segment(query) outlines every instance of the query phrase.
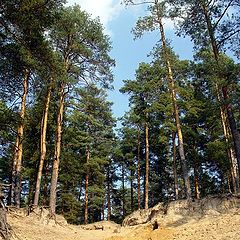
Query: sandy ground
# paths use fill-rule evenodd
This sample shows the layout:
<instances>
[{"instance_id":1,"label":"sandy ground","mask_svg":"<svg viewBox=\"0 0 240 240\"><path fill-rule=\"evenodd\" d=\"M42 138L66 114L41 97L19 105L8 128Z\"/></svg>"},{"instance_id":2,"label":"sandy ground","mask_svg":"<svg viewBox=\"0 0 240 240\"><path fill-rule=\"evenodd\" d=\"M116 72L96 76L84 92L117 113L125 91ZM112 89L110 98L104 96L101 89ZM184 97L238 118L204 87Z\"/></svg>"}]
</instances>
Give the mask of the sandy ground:
<instances>
[{"instance_id":1,"label":"sandy ground","mask_svg":"<svg viewBox=\"0 0 240 240\"><path fill-rule=\"evenodd\" d=\"M204 240L209 240L213 239L222 240L240 240L240 213L216 215L207 215L199 220L189 219L173 222L163 227L161 225L159 229L153 230L151 224L140 225L133 227L122 227L111 222L98 223L104 225L104 230L89 230L83 229L83 226L79 226L69 225L63 222L56 225L54 220L48 222L36 216L26 216L13 213L8 214L8 221L13 230L13 235L12 239L25 240ZM93 228L93 225L88 225L87 228Z\"/></svg>"}]
</instances>

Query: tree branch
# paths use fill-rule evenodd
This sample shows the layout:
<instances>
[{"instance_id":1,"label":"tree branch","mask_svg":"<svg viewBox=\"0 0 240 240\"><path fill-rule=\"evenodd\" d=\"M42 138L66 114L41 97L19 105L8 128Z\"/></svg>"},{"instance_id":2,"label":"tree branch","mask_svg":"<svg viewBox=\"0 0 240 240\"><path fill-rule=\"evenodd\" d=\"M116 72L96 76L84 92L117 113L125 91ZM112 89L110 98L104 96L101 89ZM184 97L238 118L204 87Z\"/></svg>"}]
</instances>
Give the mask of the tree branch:
<instances>
[{"instance_id":1,"label":"tree branch","mask_svg":"<svg viewBox=\"0 0 240 240\"><path fill-rule=\"evenodd\" d=\"M153 4L156 2L152 1L144 1L137 3L136 3L132 0L124 0L120 3L127 5L132 5L136 6L137 5L149 4Z\"/></svg>"},{"instance_id":2,"label":"tree branch","mask_svg":"<svg viewBox=\"0 0 240 240\"><path fill-rule=\"evenodd\" d=\"M215 30L219 23L225 15L227 11L231 5L234 0L231 0L226 7L217 21L214 25L213 28Z\"/></svg>"},{"instance_id":3,"label":"tree branch","mask_svg":"<svg viewBox=\"0 0 240 240\"><path fill-rule=\"evenodd\" d=\"M235 31L231 33L231 34L224 38L220 41L219 41L217 45L218 45L218 47L222 44L227 40L229 39L236 34L240 32L240 28Z\"/></svg>"}]
</instances>

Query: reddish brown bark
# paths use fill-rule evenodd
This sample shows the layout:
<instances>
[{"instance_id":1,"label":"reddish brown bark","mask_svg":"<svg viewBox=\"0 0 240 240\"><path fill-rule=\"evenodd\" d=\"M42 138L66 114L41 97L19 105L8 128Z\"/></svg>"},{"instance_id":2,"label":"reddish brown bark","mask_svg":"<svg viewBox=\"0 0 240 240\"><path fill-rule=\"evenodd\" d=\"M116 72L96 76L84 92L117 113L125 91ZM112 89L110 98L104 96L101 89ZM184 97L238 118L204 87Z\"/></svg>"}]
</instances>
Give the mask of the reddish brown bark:
<instances>
[{"instance_id":1,"label":"reddish brown bark","mask_svg":"<svg viewBox=\"0 0 240 240\"><path fill-rule=\"evenodd\" d=\"M38 169L38 171L36 183L34 198L34 206L38 206L39 197L40 193L40 189L42 176L42 172L46 155L46 140L47 126L49 109L51 96L51 88L50 86L47 93L45 107L41 122L41 136L40 151L41 151L40 155L40 159Z\"/></svg>"},{"instance_id":2,"label":"reddish brown bark","mask_svg":"<svg viewBox=\"0 0 240 240\"><path fill-rule=\"evenodd\" d=\"M30 77L30 72L29 70L25 70L23 82L23 91L21 99L20 121L17 131L16 143L15 146L13 162L12 178L11 195L11 202L12 204L13 202L16 207L20 207L21 191L21 173L22 167L23 147L24 123L26 108L26 102L28 91L28 85Z\"/></svg>"},{"instance_id":3,"label":"reddish brown bark","mask_svg":"<svg viewBox=\"0 0 240 240\"><path fill-rule=\"evenodd\" d=\"M62 125L64 109L65 94L64 90L65 84L62 83L60 91L60 98L58 114L57 125L56 139L55 148L54 158L52 172L51 184L50 195L50 201L49 203L51 214L55 214L56 206L56 199L57 187L58 175L60 159L61 147L62 126Z\"/></svg>"}]
</instances>

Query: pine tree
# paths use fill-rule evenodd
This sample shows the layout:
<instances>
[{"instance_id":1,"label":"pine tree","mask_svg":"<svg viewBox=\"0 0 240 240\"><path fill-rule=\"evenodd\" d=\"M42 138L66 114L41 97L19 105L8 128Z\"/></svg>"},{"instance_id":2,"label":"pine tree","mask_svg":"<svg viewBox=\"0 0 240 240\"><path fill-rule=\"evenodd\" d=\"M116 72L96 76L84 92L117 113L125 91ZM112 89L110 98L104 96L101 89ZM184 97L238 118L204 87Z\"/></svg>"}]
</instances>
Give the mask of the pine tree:
<instances>
[{"instance_id":1,"label":"pine tree","mask_svg":"<svg viewBox=\"0 0 240 240\"><path fill-rule=\"evenodd\" d=\"M168 46L165 35L163 22L163 18L167 16L166 13L166 7L165 2L160 1L156 0L149 3L148 9L151 15L141 18L137 21L135 29L133 31L135 38L141 37L145 31L150 31L159 30L160 34L160 38L162 46L163 52L163 57L165 62L165 66L167 70L167 75L170 93L171 93L173 109L175 118L176 127L178 135L179 149L179 153L181 160L184 179L185 185L186 196L189 200L191 197L191 189L190 182L188 174L187 165L184 149L182 129L179 116L179 108L177 104L177 96L175 83L172 69L172 65L171 60L169 54ZM130 1L126 0L126 4L130 4L135 5L134 1ZM145 4L144 0L141 4ZM150 2L145 2L148 3Z\"/></svg>"},{"instance_id":2,"label":"pine tree","mask_svg":"<svg viewBox=\"0 0 240 240\"><path fill-rule=\"evenodd\" d=\"M61 138L63 120L64 108L68 90L73 84L82 83L95 80L107 88L112 79L110 68L113 64L113 60L108 56L108 52L110 49L109 39L104 35L102 27L98 20L91 20L89 15L81 10L77 5L72 8L64 9L61 14L61 17L50 33L53 45L60 57L64 66L65 73L59 83L59 108L57 124L56 141L51 184L50 199L50 207L53 214L55 213L56 201L56 192L59 166L61 149Z\"/></svg>"}]
</instances>

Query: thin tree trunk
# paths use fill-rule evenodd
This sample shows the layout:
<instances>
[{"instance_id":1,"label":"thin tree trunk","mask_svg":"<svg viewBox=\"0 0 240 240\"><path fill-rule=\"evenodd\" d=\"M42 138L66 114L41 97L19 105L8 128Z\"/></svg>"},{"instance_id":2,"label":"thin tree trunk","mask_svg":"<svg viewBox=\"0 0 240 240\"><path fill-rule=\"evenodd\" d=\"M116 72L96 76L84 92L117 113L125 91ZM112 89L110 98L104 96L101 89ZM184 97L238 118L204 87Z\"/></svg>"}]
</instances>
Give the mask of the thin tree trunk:
<instances>
[{"instance_id":1,"label":"thin tree trunk","mask_svg":"<svg viewBox=\"0 0 240 240\"><path fill-rule=\"evenodd\" d=\"M108 166L107 179L107 202L108 214L108 218L107 218L109 222L111 219L111 199L110 184L110 166Z\"/></svg>"},{"instance_id":2,"label":"thin tree trunk","mask_svg":"<svg viewBox=\"0 0 240 240\"><path fill-rule=\"evenodd\" d=\"M177 154L176 139L176 133L174 132L172 133L173 149L173 166L174 182L174 187L175 199L176 201L179 197L178 194L179 196L178 183L177 167L177 160L176 162L177 158L176 160Z\"/></svg>"},{"instance_id":3,"label":"thin tree trunk","mask_svg":"<svg viewBox=\"0 0 240 240\"><path fill-rule=\"evenodd\" d=\"M141 173L141 159L140 155L141 147L140 130L140 128L138 128L138 139L137 154L137 159L138 163L136 164L138 164L137 177L138 193L138 209L142 208L141 207L141 187L140 183Z\"/></svg>"},{"instance_id":4,"label":"thin tree trunk","mask_svg":"<svg viewBox=\"0 0 240 240\"><path fill-rule=\"evenodd\" d=\"M89 175L88 166L87 166L86 177L85 182L85 206L84 219L84 223L87 224L88 224L88 210L89 194L88 190L89 186ZM87 147L86 156L86 162L87 164L88 165L90 159L90 152L89 147Z\"/></svg>"},{"instance_id":5,"label":"thin tree trunk","mask_svg":"<svg viewBox=\"0 0 240 240\"><path fill-rule=\"evenodd\" d=\"M41 182L42 176L42 172L46 155L46 140L47 126L48 120L49 108L51 96L51 87L49 87L48 90L47 95L44 112L42 117L41 124L41 138L40 151L41 151L40 155L40 159L38 168L38 172L37 177L35 190L34 201L34 206L38 206L40 191Z\"/></svg>"},{"instance_id":6,"label":"thin tree trunk","mask_svg":"<svg viewBox=\"0 0 240 240\"><path fill-rule=\"evenodd\" d=\"M200 195L199 182L199 173L197 164L197 160L195 158L194 160L194 175L195 191L195 197L196 199L200 199Z\"/></svg>"},{"instance_id":7,"label":"thin tree trunk","mask_svg":"<svg viewBox=\"0 0 240 240\"><path fill-rule=\"evenodd\" d=\"M126 214L125 201L125 171L123 163L122 166L122 185L123 191L122 202L122 206L123 216L124 218Z\"/></svg>"},{"instance_id":8,"label":"thin tree trunk","mask_svg":"<svg viewBox=\"0 0 240 240\"><path fill-rule=\"evenodd\" d=\"M134 200L133 191L134 191L133 188L133 182L134 174L133 176L133 171L131 168L130 186L130 191L131 195L130 193L131 197L130 195L131 201L131 212L135 211L134 210L134 202L133 198Z\"/></svg>"},{"instance_id":9,"label":"thin tree trunk","mask_svg":"<svg viewBox=\"0 0 240 240\"><path fill-rule=\"evenodd\" d=\"M43 195L43 199L42 204L43 206L47 206L48 204L48 196L49 198L48 189L48 183L49 183L48 179L50 174L49 165L49 161L45 161L45 171L44 180Z\"/></svg>"},{"instance_id":10,"label":"thin tree trunk","mask_svg":"<svg viewBox=\"0 0 240 240\"><path fill-rule=\"evenodd\" d=\"M178 109L176 93L175 85L173 77L172 68L170 63L166 41L163 24L162 23L161 13L159 9L160 8L157 8L158 12L157 14L160 31L161 38L164 54L164 56L168 74L168 78L169 86L171 93L173 107L175 118L176 127L178 136L179 149L179 153L182 165L183 177L184 178L185 190L187 199L191 199L191 191L190 180L188 174L188 169L184 151L184 144L181 126L179 115L179 109ZM158 4L158 0L155 0L156 7Z\"/></svg>"},{"instance_id":11,"label":"thin tree trunk","mask_svg":"<svg viewBox=\"0 0 240 240\"><path fill-rule=\"evenodd\" d=\"M49 203L51 214L55 215L56 205L56 195L58 176L59 166L61 149L61 145L62 127L63 118L64 108L65 93L64 90L65 84L62 83L60 93L60 99L58 116L57 123L57 129L56 138L55 149L53 165L52 172L51 184L50 195L50 203Z\"/></svg>"},{"instance_id":12,"label":"thin tree trunk","mask_svg":"<svg viewBox=\"0 0 240 240\"><path fill-rule=\"evenodd\" d=\"M100 220L104 221L105 217L105 210L104 212L105 208L105 200L103 197L102 210L102 219Z\"/></svg>"},{"instance_id":13,"label":"thin tree trunk","mask_svg":"<svg viewBox=\"0 0 240 240\"><path fill-rule=\"evenodd\" d=\"M21 191L21 172L22 166L23 148L23 144L24 124L26 108L26 100L28 92L28 86L30 75L30 71L25 69L25 73L23 81L23 93L21 99L20 122L17 131L17 137L15 147L13 162L12 182L12 186L11 192L12 190L11 196L12 202L15 206L19 208L20 207Z\"/></svg>"},{"instance_id":14,"label":"thin tree trunk","mask_svg":"<svg viewBox=\"0 0 240 240\"><path fill-rule=\"evenodd\" d=\"M146 166L145 183L145 209L148 209L149 197L149 129L148 122L146 122L145 125L145 134L146 150L145 148L146 153L144 154L146 154L145 159L146 157Z\"/></svg>"},{"instance_id":15,"label":"thin tree trunk","mask_svg":"<svg viewBox=\"0 0 240 240\"><path fill-rule=\"evenodd\" d=\"M232 194L231 185L231 175L230 171L228 171L227 178L228 192Z\"/></svg>"}]
</instances>

